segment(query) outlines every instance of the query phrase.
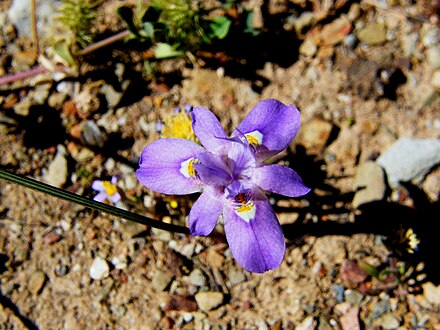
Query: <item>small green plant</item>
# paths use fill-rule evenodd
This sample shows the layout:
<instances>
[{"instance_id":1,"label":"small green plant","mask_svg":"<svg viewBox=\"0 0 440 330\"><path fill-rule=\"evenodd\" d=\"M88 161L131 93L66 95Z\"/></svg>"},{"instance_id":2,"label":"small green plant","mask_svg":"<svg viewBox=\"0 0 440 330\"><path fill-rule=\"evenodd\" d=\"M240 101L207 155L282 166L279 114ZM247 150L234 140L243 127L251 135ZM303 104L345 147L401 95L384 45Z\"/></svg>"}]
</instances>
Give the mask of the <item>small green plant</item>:
<instances>
[{"instance_id":1,"label":"small green plant","mask_svg":"<svg viewBox=\"0 0 440 330\"><path fill-rule=\"evenodd\" d=\"M142 11L137 16L131 8L124 6L118 9L118 13L125 22L133 37L149 43L154 47L154 57L158 59L163 58L181 56L187 51L192 52L198 49L204 44L208 43L215 38L222 39L228 34L231 23L230 19L225 16L220 15L212 16L213 9L208 9L203 6L202 2L198 1L184 0L153 0L148 8Z\"/></svg>"},{"instance_id":2,"label":"small green plant","mask_svg":"<svg viewBox=\"0 0 440 330\"><path fill-rule=\"evenodd\" d=\"M97 5L101 2L99 1L92 2L89 0L61 0L58 19L64 28L71 32L71 37L70 44L76 48L78 44L82 49L93 42L93 36L91 32L91 28L97 15Z\"/></svg>"}]
</instances>

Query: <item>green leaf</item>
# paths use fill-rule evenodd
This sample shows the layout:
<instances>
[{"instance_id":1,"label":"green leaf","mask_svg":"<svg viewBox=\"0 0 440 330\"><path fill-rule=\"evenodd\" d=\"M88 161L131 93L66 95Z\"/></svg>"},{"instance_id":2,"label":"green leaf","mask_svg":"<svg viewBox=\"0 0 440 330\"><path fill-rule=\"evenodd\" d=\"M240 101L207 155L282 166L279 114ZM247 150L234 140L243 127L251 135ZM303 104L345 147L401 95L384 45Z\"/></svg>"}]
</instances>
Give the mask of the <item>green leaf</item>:
<instances>
[{"instance_id":1,"label":"green leaf","mask_svg":"<svg viewBox=\"0 0 440 330\"><path fill-rule=\"evenodd\" d=\"M54 49L55 51L68 65L72 66L76 63L71 53L70 44L67 40L62 40L54 45Z\"/></svg>"},{"instance_id":2,"label":"green leaf","mask_svg":"<svg viewBox=\"0 0 440 330\"><path fill-rule=\"evenodd\" d=\"M153 40L154 40L154 35L155 31L154 26L151 22L144 22L142 23L143 27L143 31L145 34L145 36Z\"/></svg>"},{"instance_id":3,"label":"green leaf","mask_svg":"<svg viewBox=\"0 0 440 330\"><path fill-rule=\"evenodd\" d=\"M139 31L138 30L134 21L134 17L133 10L130 8L126 6L122 6L117 9L117 13L126 24L129 31L135 35L135 36L140 37Z\"/></svg>"},{"instance_id":4,"label":"green leaf","mask_svg":"<svg viewBox=\"0 0 440 330\"><path fill-rule=\"evenodd\" d=\"M219 38L217 39L222 39L226 37L229 31L231 24L231 20L224 16L216 16L209 25L213 33L213 36Z\"/></svg>"},{"instance_id":5,"label":"green leaf","mask_svg":"<svg viewBox=\"0 0 440 330\"><path fill-rule=\"evenodd\" d=\"M358 264L361 269L362 269L371 276L377 278L379 278L379 271L373 266L365 262L361 261L359 261Z\"/></svg>"},{"instance_id":6,"label":"green leaf","mask_svg":"<svg viewBox=\"0 0 440 330\"><path fill-rule=\"evenodd\" d=\"M165 43L157 43L157 44L154 50L154 54L157 59L160 59L174 57L182 56L184 52L180 51L179 51L174 48L169 44Z\"/></svg>"}]
</instances>

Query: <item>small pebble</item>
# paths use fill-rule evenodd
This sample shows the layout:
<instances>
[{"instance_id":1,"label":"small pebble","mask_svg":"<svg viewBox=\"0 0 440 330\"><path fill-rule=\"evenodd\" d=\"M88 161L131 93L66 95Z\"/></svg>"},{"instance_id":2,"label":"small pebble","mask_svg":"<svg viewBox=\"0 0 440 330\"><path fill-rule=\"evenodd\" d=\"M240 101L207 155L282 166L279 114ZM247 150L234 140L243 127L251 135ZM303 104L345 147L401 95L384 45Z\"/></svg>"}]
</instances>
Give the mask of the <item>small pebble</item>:
<instances>
[{"instance_id":1,"label":"small pebble","mask_svg":"<svg viewBox=\"0 0 440 330\"><path fill-rule=\"evenodd\" d=\"M110 310L112 313L113 314L119 317L121 317L126 314L127 310L124 306L120 305L119 305L114 304L110 306Z\"/></svg>"},{"instance_id":2,"label":"small pebble","mask_svg":"<svg viewBox=\"0 0 440 330\"><path fill-rule=\"evenodd\" d=\"M173 278L169 273L165 272L157 272L153 277L151 283L154 289L159 292L165 290L170 284Z\"/></svg>"},{"instance_id":3,"label":"small pebble","mask_svg":"<svg viewBox=\"0 0 440 330\"><path fill-rule=\"evenodd\" d=\"M36 271L38 272L33 273L28 283L28 287L29 291L35 295L39 294L41 291L46 280L46 276L44 272L40 271Z\"/></svg>"},{"instance_id":4,"label":"small pebble","mask_svg":"<svg viewBox=\"0 0 440 330\"><path fill-rule=\"evenodd\" d=\"M344 301L344 289L345 289L343 285L338 284L334 284L332 287L333 291L335 294L335 298L338 304Z\"/></svg>"},{"instance_id":5,"label":"small pebble","mask_svg":"<svg viewBox=\"0 0 440 330\"><path fill-rule=\"evenodd\" d=\"M207 312L214 309L218 307L223 303L224 297L223 293L219 292L200 292L195 295L195 298L198 306L201 311Z\"/></svg>"},{"instance_id":6,"label":"small pebble","mask_svg":"<svg viewBox=\"0 0 440 330\"><path fill-rule=\"evenodd\" d=\"M96 300L99 302L101 302L107 298L112 290L114 285L114 281L112 279L111 281L105 284L99 291L96 296Z\"/></svg>"},{"instance_id":7,"label":"small pebble","mask_svg":"<svg viewBox=\"0 0 440 330\"><path fill-rule=\"evenodd\" d=\"M364 297L364 295L360 292L357 290L352 290L348 289L350 290L346 290L344 294L345 298L345 300L351 304L353 306L359 306L362 301Z\"/></svg>"},{"instance_id":8,"label":"small pebble","mask_svg":"<svg viewBox=\"0 0 440 330\"><path fill-rule=\"evenodd\" d=\"M57 264L55 268L55 274L58 276L63 276L67 274L69 270L69 267L65 265L60 263L61 264Z\"/></svg>"},{"instance_id":9,"label":"small pebble","mask_svg":"<svg viewBox=\"0 0 440 330\"><path fill-rule=\"evenodd\" d=\"M118 255L120 256L115 256L111 261L115 268L121 270L126 268L127 266L127 257L124 255Z\"/></svg>"},{"instance_id":10,"label":"small pebble","mask_svg":"<svg viewBox=\"0 0 440 330\"><path fill-rule=\"evenodd\" d=\"M109 276L110 269L108 264L106 260L100 257L96 257L91 265L89 274L92 279L96 280L100 280L105 278Z\"/></svg>"},{"instance_id":11,"label":"small pebble","mask_svg":"<svg viewBox=\"0 0 440 330\"><path fill-rule=\"evenodd\" d=\"M200 269L195 269L190 273L189 278L189 282L194 285L197 286L204 286L207 284L207 280L206 277Z\"/></svg>"},{"instance_id":12,"label":"small pebble","mask_svg":"<svg viewBox=\"0 0 440 330\"><path fill-rule=\"evenodd\" d=\"M437 69L433 74L431 78L431 85L435 88L440 89L440 69Z\"/></svg>"}]
</instances>

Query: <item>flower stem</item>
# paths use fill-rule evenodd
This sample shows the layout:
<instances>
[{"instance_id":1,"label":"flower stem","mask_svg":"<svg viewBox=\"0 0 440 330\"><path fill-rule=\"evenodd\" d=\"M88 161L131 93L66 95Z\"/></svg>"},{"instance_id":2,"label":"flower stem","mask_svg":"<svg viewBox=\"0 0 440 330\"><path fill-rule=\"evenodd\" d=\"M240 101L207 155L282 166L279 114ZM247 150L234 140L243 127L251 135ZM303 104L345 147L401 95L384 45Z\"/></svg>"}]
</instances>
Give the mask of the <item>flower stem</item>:
<instances>
[{"instance_id":1,"label":"flower stem","mask_svg":"<svg viewBox=\"0 0 440 330\"><path fill-rule=\"evenodd\" d=\"M92 209L110 214L131 221L152 227L172 232L187 234L189 234L189 230L187 227L166 223L156 220L128 211L106 204L95 201L65 190L40 182L36 180L15 174L0 168L0 179L4 179L31 189L51 195Z\"/></svg>"},{"instance_id":2,"label":"flower stem","mask_svg":"<svg viewBox=\"0 0 440 330\"><path fill-rule=\"evenodd\" d=\"M41 66L37 66L37 67L31 69L23 72L21 72L14 74L7 75L0 77L0 86L4 84L12 83L17 81L26 79L48 71L45 67Z\"/></svg>"}]
</instances>

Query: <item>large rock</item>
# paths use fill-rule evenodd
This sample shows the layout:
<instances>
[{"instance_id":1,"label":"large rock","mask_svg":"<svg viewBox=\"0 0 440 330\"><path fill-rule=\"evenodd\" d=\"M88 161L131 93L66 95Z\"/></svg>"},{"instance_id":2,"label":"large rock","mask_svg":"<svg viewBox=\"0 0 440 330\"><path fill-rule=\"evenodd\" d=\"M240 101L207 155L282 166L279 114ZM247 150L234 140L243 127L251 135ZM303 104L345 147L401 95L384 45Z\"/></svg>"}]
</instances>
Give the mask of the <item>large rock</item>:
<instances>
[{"instance_id":1,"label":"large rock","mask_svg":"<svg viewBox=\"0 0 440 330\"><path fill-rule=\"evenodd\" d=\"M30 0L14 0L8 12L9 19L14 25L20 36L31 37L31 24L30 20L31 16L31 11ZM53 33L54 23L56 20L54 19L57 14L58 1L54 0L36 0L37 23L39 34L45 35L49 33Z\"/></svg>"},{"instance_id":2,"label":"large rock","mask_svg":"<svg viewBox=\"0 0 440 330\"><path fill-rule=\"evenodd\" d=\"M425 175L436 165L440 163L440 139L419 139L404 137L396 141L391 148L387 150L384 154L379 157L377 161L379 165L383 167L388 177L388 180L391 187L395 187L399 185L399 182L407 182L421 175Z\"/></svg>"},{"instance_id":3,"label":"large rock","mask_svg":"<svg viewBox=\"0 0 440 330\"><path fill-rule=\"evenodd\" d=\"M383 200L385 196L386 188L384 173L381 167L376 163L372 161L369 161L359 166L355 179L355 188L356 192L352 203L354 208L358 208L360 206L371 202Z\"/></svg>"}]
</instances>

